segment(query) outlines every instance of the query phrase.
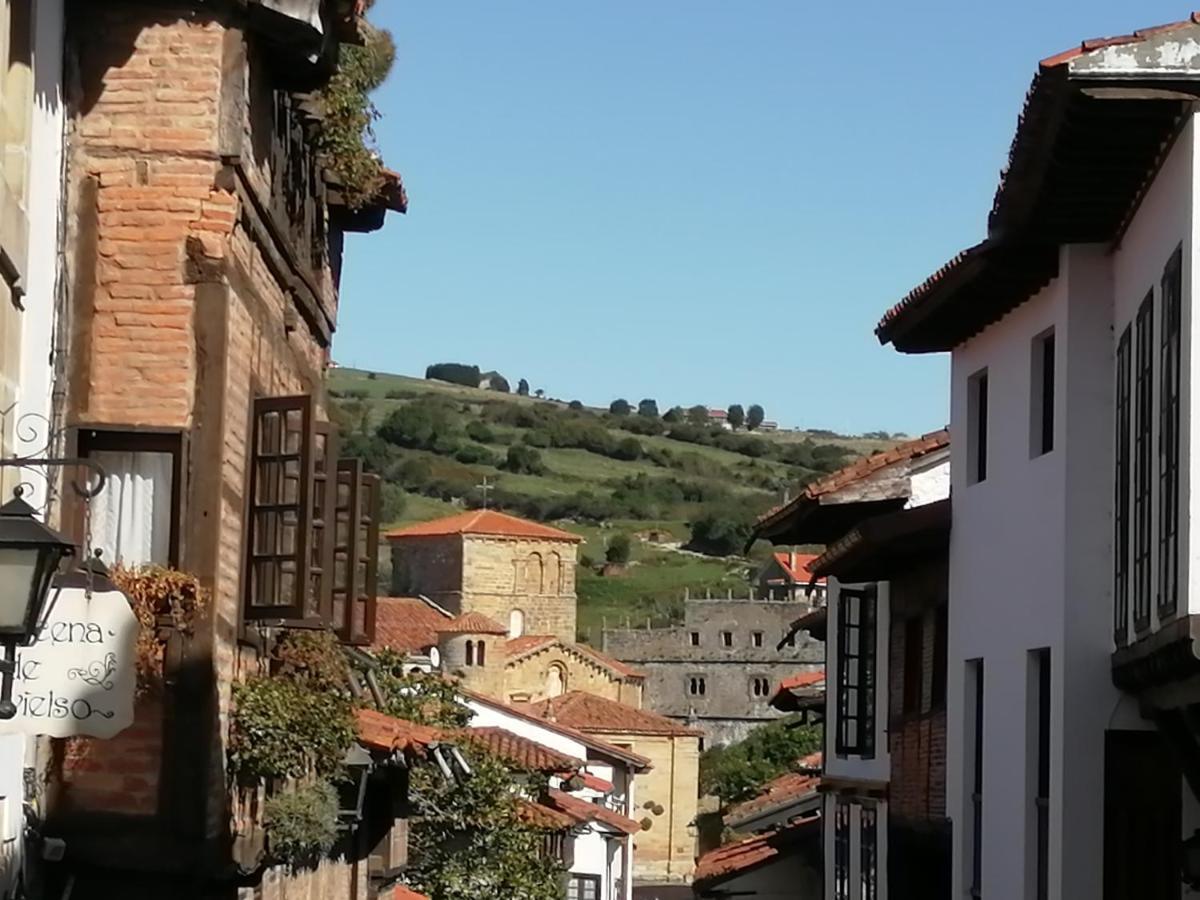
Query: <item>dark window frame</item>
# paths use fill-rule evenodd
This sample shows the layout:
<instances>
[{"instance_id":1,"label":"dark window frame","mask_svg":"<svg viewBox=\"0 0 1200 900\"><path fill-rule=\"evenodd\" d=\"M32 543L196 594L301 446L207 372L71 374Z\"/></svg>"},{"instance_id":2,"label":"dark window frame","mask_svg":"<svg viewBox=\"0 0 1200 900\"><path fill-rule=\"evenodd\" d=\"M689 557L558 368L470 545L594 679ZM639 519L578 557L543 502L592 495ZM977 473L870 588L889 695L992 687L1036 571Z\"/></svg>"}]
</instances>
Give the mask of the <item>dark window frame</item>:
<instances>
[{"instance_id":1,"label":"dark window frame","mask_svg":"<svg viewBox=\"0 0 1200 900\"><path fill-rule=\"evenodd\" d=\"M850 803L839 798L834 801L834 877L833 892L834 900L850 900Z\"/></svg>"},{"instance_id":2,"label":"dark window frame","mask_svg":"<svg viewBox=\"0 0 1200 900\"><path fill-rule=\"evenodd\" d=\"M701 697L706 696L706 679L704 675L694 674L688 676L688 694L692 697Z\"/></svg>"},{"instance_id":3,"label":"dark window frame","mask_svg":"<svg viewBox=\"0 0 1200 900\"><path fill-rule=\"evenodd\" d=\"M968 896L982 898L982 858L984 783L984 705L985 701L984 682L985 671L983 658L967 662L973 674L973 689L974 701L972 761L971 766L971 791L969 795L971 807L971 835Z\"/></svg>"},{"instance_id":4,"label":"dark window frame","mask_svg":"<svg viewBox=\"0 0 1200 900\"><path fill-rule=\"evenodd\" d=\"M1135 376L1135 394L1136 402L1134 439L1135 455L1135 485L1134 508L1135 534L1134 559L1134 626L1136 631L1144 631L1150 624L1152 566L1151 561L1153 433L1153 305L1154 295L1152 290L1143 300L1136 317Z\"/></svg>"},{"instance_id":5,"label":"dark window frame","mask_svg":"<svg viewBox=\"0 0 1200 900\"><path fill-rule=\"evenodd\" d=\"M722 647L727 648L731 648L734 646L733 637L733 631L721 631L721 637Z\"/></svg>"},{"instance_id":6,"label":"dark window frame","mask_svg":"<svg viewBox=\"0 0 1200 900\"><path fill-rule=\"evenodd\" d=\"M1168 262L1161 279L1162 321L1160 368L1159 481L1159 569L1157 610L1160 621L1174 615L1178 607L1179 582L1180 440L1181 372L1182 247L1175 250Z\"/></svg>"},{"instance_id":7,"label":"dark window frame","mask_svg":"<svg viewBox=\"0 0 1200 900\"><path fill-rule=\"evenodd\" d=\"M1051 453L1054 447L1056 355L1055 332L1052 327L1033 338L1031 352L1031 456L1036 457Z\"/></svg>"},{"instance_id":8,"label":"dark window frame","mask_svg":"<svg viewBox=\"0 0 1200 900\"><path fill-rule=\"evenodd\" d=\"M331 620L333 629L343 643L354 645L369 645L374 638L378 590L377 571L380 504L381 498L379 477L364 471L362 460L342 458L337 463L337 494L334 509Z\"/></svg>"},{"instance_id":9,"label":"dark window frame","mask_svg":"<svg viewBox=\"0 0 1200 900\"><path fill-rule=\"evenodd\" d=\"M968 421L970 432L968 447L969 459L968 484L977 484L987 480L988 458L989 378L988 368L982 368L968 378Z\"/></svg>"},{"instance_id":10,"label":"dark window frame","mask_svg":"<svg viewBox=\"0 0 1200 900\"><path fill-rule=\"evenodd\" d=\"M878 811L873 805L863 805L860 809L860 875L862 900L878 900L879 892Z\"/></svg>"},{"instance_id":11,"label":"dark window frame","mask_svg":"<svg viewBox=\"0 0 1200 900\"><path fill-rule=\"evenodd\" d=\"M1049 833L1051 722L1051 659L1049 649L1034 650L1036 717L1036 780L1033 800L1035 823L1036 866L1035 873L1035 900L1049 900Z\"/></svg>"},{"instance_id":12,"label":"dark window frame","mask_svg":"<svg viewBox=\"0 0 1200 900\"><path fill-rule=\"evenodd\" d=\"M752 647L759 648L763 647L765 638L764 632L760 631L751 631L751 641Z\"/></svg>"},{"instance_id":13,"label":"dark window frame","mask_svg":"<svg viewBox=\"0 0 1200 900\"><path fill-rule=\"evenodd\" d=\"M752 697L759 700L769 698L771 694L771 682L769 677L761 675L752 675L750 679L750 693Z\"/></svg>"},{"instance_id":14,"label":"dark window frame","mask_svg":"<svg viewBox=\"0 0 1200 900\"><path fill-rule=\"evenodd\" d=\"M1125 327L1118 340L1116 359L1115 410L1115 427L1114 568L1113 572L1114 592L1114 639L1119 647L1128 641L1131 531L1131 449L1132 363L1131 359L1133 324Z\"/></svg>"},{"instance_id":15,"label":"dark window frame","mask_svg":"<svg viewBox=\"0 0 1200 900\"><path fill-rule=\"evenodd\" d=\"M601 892L602 887L600 875L570 873L568 882L567 893L568 900L603 900ZM591 893L584 889L583 885L589 885Z\"/></svg>"},{"instance_id":16,"label":"dark window frame","mask_svg":"<svg viewBox=\"0 0 1200 900\"><path fill-rule=\"evenodd\" d=\"M839 591L837 630L838 663L837 668L837 715L835 749L838 756L857 756L867 759L875 756L875 711L876 663L877 594L875 586L862 589L843 588Z\"/></svg>"},{"instance_id":17,"label":"dark window frame","mask_svg":"<svg viewBox=\"0 0 1200 900\"><path fill-rule=\"evenodd\" d=\"M180 566L180 553L184 488L183 482L187 435L182 430L140 429L135 427L80 425L76 431L75 440L77 456L88 459L98 452L168 453L172 455L172 488L170 516L171 532L168 543L168 564L173 567ZM73 524L79 535L83 534L83 505L77 503L78 516L70 516L77 521ZM103 560L110 566L113 560Z\"/></svg>"},{"instance_id":18,"label":"dark window frame","mask_svg":"<svg viewBox=\"0 0 1200 900\"><path fill-rule=\"evenodd\" d=\"M695 647L701 646L701 633L698 631L691 631L689 637L689 642L690 646Z\"/></svg>"}]
</instances>

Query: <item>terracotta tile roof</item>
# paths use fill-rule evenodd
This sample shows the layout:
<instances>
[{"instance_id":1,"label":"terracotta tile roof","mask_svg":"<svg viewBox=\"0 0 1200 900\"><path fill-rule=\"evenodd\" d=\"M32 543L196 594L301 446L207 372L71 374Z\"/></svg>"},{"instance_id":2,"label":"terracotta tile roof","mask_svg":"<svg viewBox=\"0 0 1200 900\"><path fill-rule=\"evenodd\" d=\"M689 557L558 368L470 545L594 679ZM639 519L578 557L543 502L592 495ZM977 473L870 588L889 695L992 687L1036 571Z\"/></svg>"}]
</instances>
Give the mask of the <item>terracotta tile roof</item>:
<instances>
[{"instance_id":1,"label":"terracotta tile roof","mask_svg":"<svg viewBox=\"0 0 1200 900\"><path fill-rule=\"evenodd\" d=\"M653 768L649 759L626 748L616 746L583 731L558 722L547 719L528 704L515 705L503 702L493 697L466 689L459 685L456 690L465 697L505 713L525 720L574 739L603 755L621 760L631 765L638 771L646 771Z\"/></svg>"},{"instance_id":2,"label":"terracotta tile roof","mask_svg":"<svg viewBox=\"0 0 1200 900\"><path fill-rule=\"evenodd\" d=\"M438 633L486 634L503 635L507 634L506 628L485 615L476 611L469 611L439 625L436 629Z\"/></svg>"},{"instance_id":3,"label":"terracotta tile roof","mask_svg":"<svg viewBox=\"0 0 1200 900\"><path fill-rule=\"evenodd\" d=\"M889 327L907 311L920 305L931 292L952 276L960 272L970 263L986 252L990 242L985 240L960 252L884 313L876 327L875 332L880 341L886 343L888 339Z\"/></svg>"},{"instance_id":4,"label":"terracotta tile roof","mask_svg":"<svg viewBox=\"0 0 1200 900\"><path fill-rule=\"evenodd\" d=\"M581 691L570 691L562 695L531 704L531 708L542 716L587 732L680 736L698 736L703 733L664 716Z\"/></svg>"},{"instance_id":5,"label":"terracotta tile roof","mask_svg":"<svg viewBox=\"0 0 1200 900\"><path fill-rule=\"evenodd\" d=\"M825 673L823 669L819 671L804 672L784 679L780 682L779 690L790 690L811 687L824 684L825 680Z\"/></svg>"},{"instance_id":6,"label":"terracotta tile roof","mask_svg":"<svg viewBox=\"0 0 1200 900\"><path fill-rule=\"evenodd\" d=\"M838 491L890 466L913 460L948 447L950 442L949 429L943 429L897 445L892 448L861 459L810 484L793 500L768 512L758 519L756 527L760 528L783 518L793 510L805 503L816 500L825 495Z\"/></svg>"},{"instance_id":7,"label":"terracotta tile roof","mask_svg":"<svg viewBox=\"0 0 1200 900\"><path fill-rule=\"evenodd\" d=\"M429 603L419 598L407 597L381 597L377 600L375 641L372 645L376 649L389 648L401 653L419 653L437 644L437 631L449 621L450 617Z\"/></svg>"},{"instance_id":8,"label":"terracotta tile roof","mask_svg":"<svg viewBox=\"0 0 1200 900\"><path fill-rule=\"evenodd\" d=\"M1078 46L1041 60L1038 68L1049 69L1067 63L1083 54L1107 47L1136 43L1161 34L1198 24L1200 24L1200 12L1193 12L1189 19L1137 30L1130 34L1085 40Z\"/></svg>"},{"instance_id":9,"label":"terracotta tile roof","mask_svg":"<svg viewBox=\"0 0 1200 900\"><path fill-rule=\"evenodd\" d=\"M370 749L386 751L401 750L422 750L430 744L439 741L440 733L435 729L368 709L360 709L355 712L358 740Z\"/></svg>"},{"instance_id":10,"label":"terracotta tile roof","mask_svg":"<svg viewBox=\"0 0 1200 900\"><path fill-rule=\"evenodd\" d=\"M607 669L621 678L641 679L645 677L642 672L625 663L584 644L567 643L552 635L525 635L510 640L506 643L507 663L511 664L543 650L556 646L562 647L566 652L577 654Z\"/></svg>"},{"instance_id":11,"label":"terracotta tile roof","mask_svg":"<svg viewBox=\"0 0 1200 900\"><path fill-rule=\"evenodd\" d=\"M498 727L461 729L456 735L483 748L493 755L525 770L547 773L574 773L583 767L584 762Z\"/></svg>"},{"instance_id":12,"label":"terracotta tile roof","mask_svg":"<svg viewBox=\"0 0 1200 900\"><path fill-rule=\"evenodd\" d=\"M614 790L614 786L612 782L599 777L587 772L581 772L579 776L583 786L595 791L602 793L609 793Z\"/></svg>"},{"instance_id":13,"label":"terracotta tile roof","mask_svg":"<svg viewBox=\"0 0 1200 900\"><path fill-rule=\"evenodd\" d=\"M518 817L524 822L536 828L551 831L564 831L572 828L578 823L576 818L558 810L542 804L523 799L518 799L517 808Z\"/></svg>"},{"instance_id":14,"label":"terracotta tile roof","mask_svg":"<svg viewBox=\"0 0 1200 900\"><path fill-rule=\"evenodd\" d=\"M818 554L805 554L782 551L773 554L774 558L786 575L792 582L806 585L812 580L812 574L810 570L810 564L818 558ZM817 583L825 583L825 578L819 578ZM793 557L795 564L793 569Z\"/></svg>"},{"instance_id":15,"label":"terracotta tile roof","mask_svg":"<svg viewBox=\"0 0 1200 900\"><path fill-rule=\"evenodd\" d=\"M430 900L427 896L416 891L405 885L395 885L384 890L378 895L380 900Z\"/></svg>"},{"instance_id":16,"label":"terracotta tile roof","mask_svg":"<svg viewBox=\"0 0 1200 900\"><path fill-rule=\"evenodd\" d=\"M807 771L795 771L785 773L768 782L756 796L730 808L724 816L727 823L741 821L772 809L789 805L814 794L820 782L820 775ZM807 770L819 769L821 764L821 754L817 753L798 761L797 766Z\"/></svg>"},{"instance_id":17,"label":"terracotta tile roof","mask_svg":"<svg viewBox=\"0 0 1200 900\"><path fill-rule=\"evenodd\" d=\"M473 534L576 542L580 542L584 539L579 535L489 509L469 511L440 519L415 524L390 531L384 536L390 540L463 534Z\"/></svg>"},{"instance_id":18,"label":"terracotta tile roof","mask_svg":"<svg viewBox=\"0 0 1200 900\"><path fill-rule=\"evenodd\" d=\"M588 822L598 822L620 832L632 835L642 830L639 823L611 809L556 789L549 789L547 793L547 802L554 807L582 824Z\"/></svg>"},{"instance_id":19,"label":"terracotta tile roof","mask_svg":"<svg viewBox=\"0 0 1200 900\"><path fill-rule=\"evenodd\" d=\"M700 886L706 882L726 878L750 870L779 856L786 844L804 832L818 831L819 816L815 815L790 824L780 829L740 840L712 850L699 858L693 876L693 885Z\"/></svg>"}]
</instances>

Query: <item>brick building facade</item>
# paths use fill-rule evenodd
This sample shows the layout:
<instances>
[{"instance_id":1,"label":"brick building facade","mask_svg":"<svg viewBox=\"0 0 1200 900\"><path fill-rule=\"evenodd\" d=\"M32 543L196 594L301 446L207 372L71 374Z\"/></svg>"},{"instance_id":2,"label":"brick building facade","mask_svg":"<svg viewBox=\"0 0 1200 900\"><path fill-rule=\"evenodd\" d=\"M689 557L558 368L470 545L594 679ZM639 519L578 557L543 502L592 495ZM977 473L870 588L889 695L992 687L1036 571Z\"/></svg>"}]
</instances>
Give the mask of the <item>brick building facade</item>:
<instances>
[{"instance_id":1,"label":"brick building facade","mask_svg":"<svg viewBox=\"0 0 1200 900\"><path fill-rule=\"evenodd\" d=\"M262 854L260 798L230 790L226 768L232 686L249 674L266 674L264 655L282 623L332 627L348 644L368 641L372 625L372 514L377 486L349 461L340 464L326 417L325 371L338 307L337 288L344 234L378 227L386 210L404 208L398 180L385 175L373 202L351 211L329 184L316 147L321 118L309 92L326 82L337 63L339 44L360 34L361 3L323 0L290 5L71 1L66 4L66 181L61 364L57 389L75 453L98 459L108 469L109 485L88 510L75 503L64 510L64 528L103 551L105 562L170 565L195 575L210 593L210 606L191 634L174 633L168 641L164 690L138 700L135 725L110 741L76 740L58 749L52 775L45 831L66 840L70 855L54 877L69 878L78 897L162 897L175 890L202 897L373 897L358 831L347 833L338 856L305 873L273 868ZM135 479L143 502L131 512Z\"/></svg>"},{"instance_id":2,"label":"brick building facade","mask_svg":"<svg viewBox=\"0 0 1200 900\"><path fill-rule=\"evenodd\" d=\"M805 634L790 635L790 623L809 609L808 604L787 600L689 598L684 601L684 625L661 628L603 630L603 651L646 673L646 706L661 714L696 727L704 734L705 745L730 743L743 739L750 730L781 715L768 704L776 686L786 676L823 666L824 647Z\"/></svg>"}]
</instances>

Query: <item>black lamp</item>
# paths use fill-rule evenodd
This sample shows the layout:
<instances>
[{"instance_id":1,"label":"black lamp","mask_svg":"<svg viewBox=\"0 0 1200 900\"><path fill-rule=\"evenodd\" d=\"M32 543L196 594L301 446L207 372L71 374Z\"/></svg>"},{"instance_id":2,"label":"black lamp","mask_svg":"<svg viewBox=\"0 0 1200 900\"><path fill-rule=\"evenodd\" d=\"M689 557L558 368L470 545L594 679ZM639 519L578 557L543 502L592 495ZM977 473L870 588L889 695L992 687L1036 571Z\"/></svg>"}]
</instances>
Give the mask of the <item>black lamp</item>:
<instances>
[{"instance_id":1,"label":"black lamp","mask_svg":"<svg viewBox=\"0 0 1200 900\"><path fill-rule=\"evenodd\" d=\"M4 646L4 658L0 665L3 681L0 687L0 719L11 719L16 713L16 707L11 698L15 671L15 647L20 644L26 644L33 638L49 592L51 581L63 558L74 554L75 546L38 520L34 509L24 501L18 487L12 499L0 507L0 641Z\"/></svg>"}]
</instances>

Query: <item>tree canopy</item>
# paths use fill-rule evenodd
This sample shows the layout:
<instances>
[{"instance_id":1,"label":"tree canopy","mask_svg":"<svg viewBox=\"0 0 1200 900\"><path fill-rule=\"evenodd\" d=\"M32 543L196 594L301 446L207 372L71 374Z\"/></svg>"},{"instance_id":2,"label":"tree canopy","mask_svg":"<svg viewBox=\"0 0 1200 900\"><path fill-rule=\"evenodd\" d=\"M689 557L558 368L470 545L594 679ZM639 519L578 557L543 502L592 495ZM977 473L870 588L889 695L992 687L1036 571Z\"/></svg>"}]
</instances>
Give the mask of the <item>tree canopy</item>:
<instances>
[{"instance_id":1,"label":"tree canopy","mask_svg":"<svg viewBox=\"0 0 1200 900\"><path fill-rule=\"evenodd\" d=\"M659 412L657 404L655 400L647 397L639 402L637 411L639 416L647 418L653 418L657 419L659 416Z\"/></svg>"},{"instance_id":2,"label":"tree canopy","mask_svg":"<svg viewBox=\"0 0 1200 900\"><path fill-rule=\"evenodd\" d=\"M617 416L626 416L630 414L632 409L628 401L622 398L619 398L611 402L609 409L610 414Z\"/></svg>"},{"instance_id":3,"label":"tree canopy","mask_svg":"<svg viewBox=\"0 0 1200 900\"><path fill-rule=\"evenodd\" d=\"M742 427L746 420L745 409L739 404L733 404L729 406L727 413L727 420L730 426L734 429Z\"/></svg>"},{"instance_id":4,"label":"tree canopy","mask_svg":"<svg viewBox=\"0 0 1200 900\"><path fill-rule=\"evenodd\" d=\"M762 405L754 404L749 407L746 416L746 425L748 429L753 430L758 428L762 423L764 419L764 411Z\"/></svg>"},{"instance_id":5,"label":"tree canopy","mask_svg":"<svg viewBox=\"0 0 1200 900\"><path fill-rule=\"evenodd\" d=\"M753 797L765 783L786 772L796 769L800 759L821 749L821 733L818 727L808 725L800 726L795 716L777 720L753 730L742 742L709 748L700 756L700 793L718 795L725 806Z\"/></svg>"}]
</instances>

